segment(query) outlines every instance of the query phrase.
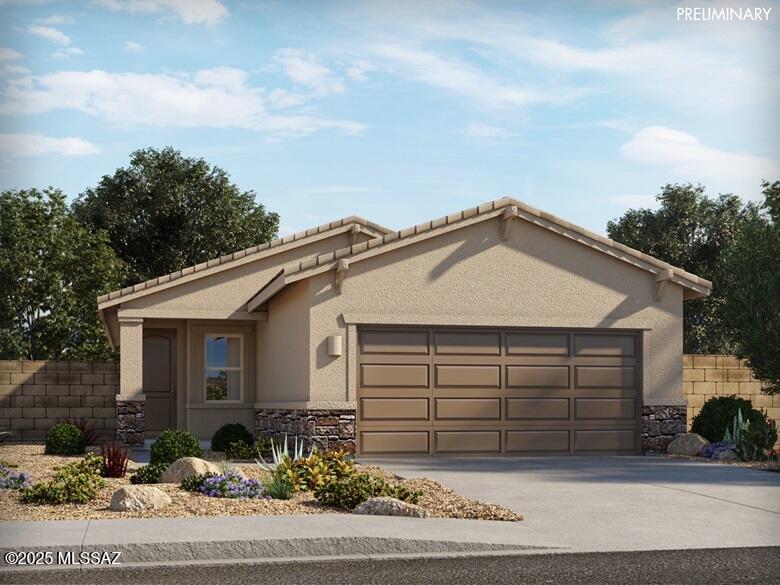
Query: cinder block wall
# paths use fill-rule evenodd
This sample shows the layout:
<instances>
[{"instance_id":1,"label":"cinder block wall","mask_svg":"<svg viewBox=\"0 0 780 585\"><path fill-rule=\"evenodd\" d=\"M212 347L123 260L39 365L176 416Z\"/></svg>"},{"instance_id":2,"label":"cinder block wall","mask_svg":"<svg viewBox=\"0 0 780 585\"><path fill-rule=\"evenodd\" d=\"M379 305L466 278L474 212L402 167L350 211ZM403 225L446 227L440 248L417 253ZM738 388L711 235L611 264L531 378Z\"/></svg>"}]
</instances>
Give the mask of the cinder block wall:
<instances>
[{"instance_id":1,"label":"cinder block wall","mask_svg":"<svg viewBox=\"0 0 780 585\"><path fill-rule=\"evenodd\" d=\"M49 428L67 418L91 420L96 428L102 431L105 438L114 439L116 423L115 397L119 390L118 366L113 362L4 361L0 361L0 429L11 429L16 433L15 440L42 440Z\"/></svg>"},{"instance_id":2,"label":"cinder block wall","mask_svg":"<svg viewBox=\"0 0 780 585\"><path fill-rule=\"evenodd\" d=\"M762 383L754 378L750 369L745 366L744 362L734 356L724 355L684 355L683 360L683 389L687 402L687 422L689 430L693 419L698 413L705 401L714 396L735 395L751 400L754 407L766 411L769 418L774 419L777 425L780 420L780 395L771 396L761 393Z\"/></svg>"}]
</instances>

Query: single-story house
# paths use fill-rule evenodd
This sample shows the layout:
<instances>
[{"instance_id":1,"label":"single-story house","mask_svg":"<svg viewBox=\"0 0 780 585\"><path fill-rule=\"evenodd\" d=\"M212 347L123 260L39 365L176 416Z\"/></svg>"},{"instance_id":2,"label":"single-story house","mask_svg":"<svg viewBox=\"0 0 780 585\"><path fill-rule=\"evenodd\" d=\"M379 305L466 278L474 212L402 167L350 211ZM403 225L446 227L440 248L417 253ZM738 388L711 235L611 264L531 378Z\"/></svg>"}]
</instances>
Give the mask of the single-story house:
<instances>
[{"instance_id":1,"label":"single-story house","mask_svg":"<svg viewBox=\"0 0 780 585\"><path fill-rule=\"evenodd\" d=\"M280 432L305 437L324 447L344 447L362 454L530 454L635 453L641 451L642 420L686 415L682 387L682 303L709 295L711 282L510 198L504 198L398 231L352 216L101 296L97 303L109 340L120 352L120 392L117 398L118 439L139 442L167 428L182 428L208 440L223 423L242 422L259 433Z\"/></svg>"}]
</instances>

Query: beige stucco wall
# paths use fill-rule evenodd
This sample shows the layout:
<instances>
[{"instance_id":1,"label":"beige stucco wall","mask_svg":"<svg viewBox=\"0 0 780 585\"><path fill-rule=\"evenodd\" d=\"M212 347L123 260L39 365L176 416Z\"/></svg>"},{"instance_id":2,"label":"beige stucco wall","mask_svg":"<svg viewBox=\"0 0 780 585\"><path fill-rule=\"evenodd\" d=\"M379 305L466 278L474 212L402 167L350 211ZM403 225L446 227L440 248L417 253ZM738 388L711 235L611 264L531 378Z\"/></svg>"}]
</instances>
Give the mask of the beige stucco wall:
<instances>
[{"instance_id":1,"label":"beige stucco wall","mask_svg":"<svg viewBox=\"0 0 780 585\"><path fill-rule=\"evenodd\" d=\"M348 383L348 369L355 366L348 352L337 358L327 356L326 337L333 334L347 335L348 327L339 316L374 314L368 321L378 323L407 323L439 325L477 325L555 327L614 327L643 330L644 404L682 404L682 287L670 284L659 302L654 301L655 283L651 274L530 224L517 220L507 241L500 241L500 219L493 219L351 265L340 296L333 292L333 271L309 279L311 334L309 355L299 363L310 370L311 401L335 402L355 399ZM345 344L354 351L354 342Z\"/></svg>"},{"instance_id":2,"label":"beige stucco wall","mask_svg":"<svg viewBox=\"0 0 780 585\"><path fill-rule=\"evenodd\" d=\"M277 273L286 265L312 255L326 253L351 244L351 233L340 233L329 237L241 265L235 268L225 270L122 303L122 308L129 309L153 308L157 310L169 309L206 310L220 309L245 310L246 302ZM357 241L363 241L370 236L360 233Z\"/></svg>"},{"instance_id":3,"label":"beige stucco wall","mask_svg":"<svg viewBox=\"0 0 780 585\"><path fill-rule=\"evenodd\" d=\"M268 320L260 323L260 354L259 373L260 381L258 402L270 407L272 403L295 401L307 401L309 394L309 369L307 361L309 354L309 308L308 283L301 282L286 288L273 298L269 303Z\"/></svg>"},{"instance_id":4,"label":"beige stucco wall","mask_svg":"<svg viewBox=\"0 0 780 585\"><path fill-rule=\"evenodd\" d=\"M188 333L189 343L189 358L187 389L186 393L187 429L203 439L210 439L218 428L225 423L241 422L252 429L253 407L257 392L256 341L255 323L238 324L234 321L189 321ZM242 399L240 403L226 402L206 402L204 382L204 351L206 334L242 334Z\"/></svg>"}]
</instances>

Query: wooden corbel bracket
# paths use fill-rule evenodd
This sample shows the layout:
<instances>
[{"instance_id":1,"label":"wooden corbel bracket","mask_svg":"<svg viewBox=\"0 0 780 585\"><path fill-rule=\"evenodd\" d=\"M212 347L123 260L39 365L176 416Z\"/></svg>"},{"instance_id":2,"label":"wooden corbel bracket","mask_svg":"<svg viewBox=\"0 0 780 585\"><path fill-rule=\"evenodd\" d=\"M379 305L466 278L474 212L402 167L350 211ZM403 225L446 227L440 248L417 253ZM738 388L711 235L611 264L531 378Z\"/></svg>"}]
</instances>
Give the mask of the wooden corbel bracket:
<instances>
[{"instance_id":1,"label":"wooden corbel bracket","mask_svg":"<svg viewBox=\"0 0 780 585\"><path fill-rule=\"evenodd\" d=\"M501 240L506 241L509 237L510 230L513 218L518 218L519 214L517 206L509 206L505 208L501 217Z\"/></svg>"},{"instance_id":2,"label":"wooden corbel bracket","mask_svg":"<svg viewBox=\"0 0 780 585\"><path fill-rule=\"evenodd\" d=\"M335 281L335 290L337 294L341 294L343 286L343 282L349 267L349 264L346 260L342 259L338 261L336 268Z\"/></svg>"}]
</instances>

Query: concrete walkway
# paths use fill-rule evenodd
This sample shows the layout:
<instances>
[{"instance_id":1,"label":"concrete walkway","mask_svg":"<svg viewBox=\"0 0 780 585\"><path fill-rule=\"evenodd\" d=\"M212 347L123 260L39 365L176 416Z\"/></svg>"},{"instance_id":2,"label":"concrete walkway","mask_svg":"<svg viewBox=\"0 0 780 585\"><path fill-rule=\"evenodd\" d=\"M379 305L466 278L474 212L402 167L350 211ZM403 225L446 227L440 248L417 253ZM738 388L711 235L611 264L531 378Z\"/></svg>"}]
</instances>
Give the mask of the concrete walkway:
<instances>
[{"instance_id":1,"label":"concrete walkway","mask_svg":"<svg viewBox=\"0 0 780 585\"><path fill-rule=\"evenodd\" d=\"M439 481L465 496L504 505L524 515L524 525L562 547L579 551L614 551L761 546L780 546L780 474L724 465L708 464L688 460L649 456L645 457L478 458L377 459L364 461L379 464L403 477L425 476Z\"/></svg>"}]
</instances>

